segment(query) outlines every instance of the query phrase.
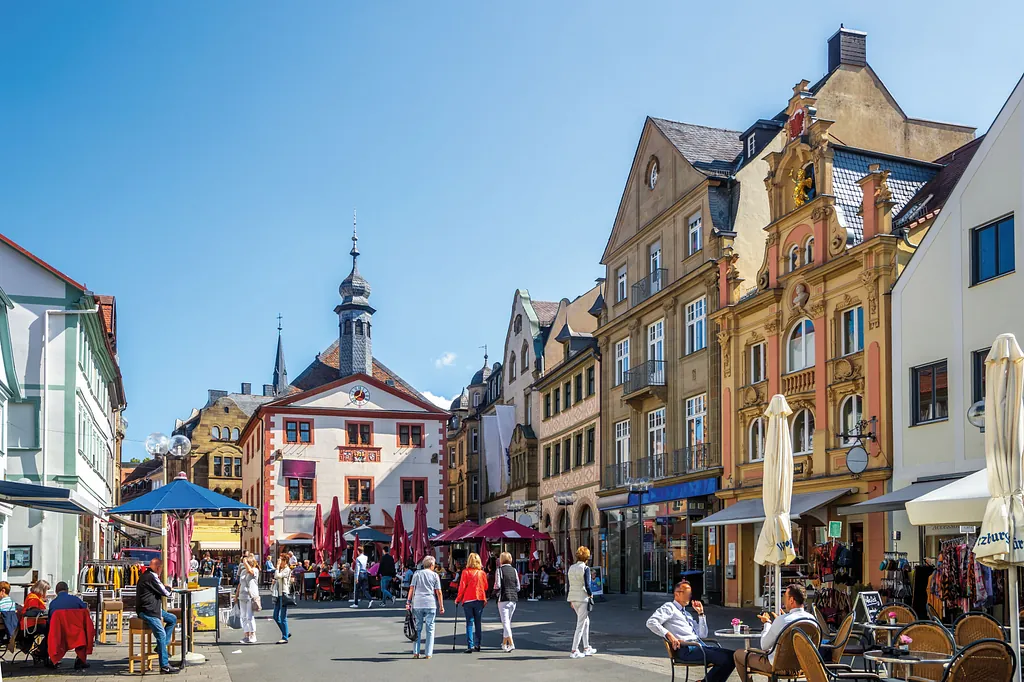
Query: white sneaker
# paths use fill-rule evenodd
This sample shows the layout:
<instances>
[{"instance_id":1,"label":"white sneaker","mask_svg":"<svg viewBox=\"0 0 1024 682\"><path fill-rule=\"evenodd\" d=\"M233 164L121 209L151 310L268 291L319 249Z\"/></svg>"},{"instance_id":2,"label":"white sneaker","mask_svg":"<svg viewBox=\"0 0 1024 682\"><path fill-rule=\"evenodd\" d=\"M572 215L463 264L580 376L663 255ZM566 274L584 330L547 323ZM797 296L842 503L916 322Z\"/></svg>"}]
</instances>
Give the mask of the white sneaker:
<instances>
[{"instance_id":1,"label":"white sneaker","mask_svg":"<svg viewBox=\"0 0 1024 682\"><path fill-rule=\"evenodd\" d=\"M587 656L591 656L597 653L596 649L592 647L587 647L584 651L584 655Z\"/></svg>"},{"instance_id":2,"label":"white sneaker","mask_svg":"<svg viewBox=\"0 0 1024 682\"><path fill-rule=\"evenodd\" d=\"M506 652L511 652L515 650L515 646L513 645L511 646L509 646L506 650Z\"/></svg>"},{"instance_id":3,"label":"white sneaker","mask_svg":"<svg viewBox=\"0 0 1024 682\"><path fill-rule=\"evenodd\" d=\"M585 654L578 651L573 651L570 656L570 658L575 659L584 658Z\"/></svg>"},{"instance_id":4,"label":"white sneaker","mask_svg":"<svg viewBox=\"0 0 1024 682\"><path fill-rule=\"evenodd\" d=\"M372 608L374 602L375 601L371 599L368 603L367 605L367 609Z\"/></svg>"},{"instance_id":5,"label":"white sneaker","mask_svg":"<svg viewBox=\"0 0 1024 682\"><path fill-rule=\"evenodd\" d=\"M356 603L351 603L349 607L350 608L358 608L358 604Z\"/></svg>"}]
</instances>

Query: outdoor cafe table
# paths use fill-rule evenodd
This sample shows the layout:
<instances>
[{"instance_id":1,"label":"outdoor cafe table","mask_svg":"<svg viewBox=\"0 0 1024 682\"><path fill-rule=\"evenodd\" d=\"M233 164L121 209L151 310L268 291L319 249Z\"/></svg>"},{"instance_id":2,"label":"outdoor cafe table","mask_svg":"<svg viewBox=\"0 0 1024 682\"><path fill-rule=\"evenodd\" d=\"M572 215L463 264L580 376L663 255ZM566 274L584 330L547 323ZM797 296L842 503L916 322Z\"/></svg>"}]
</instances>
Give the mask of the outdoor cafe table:
<instances>
[{"instance_id":1,"label":"outdoor cafe table","mask_svg":"<svg viewBox=\"0 0 1024 682\"><path fill-rule=\"evenodd\" d=\"M886 633L886 644L891 646L892 634L903 629L908 624L899 624L891 625L887 623L863 623L863 628L873 634L877 631Z\"/></svg>"},{"instance_id":2,"label":"outdoor cafe table","mask_svg":"<svg viewBox=\"0 0 1024 682\"><path fill-rule=\"evenodd\" d=\"M97 642L99 640L100 632L100 615L102 607L101 589L112 587L112 583L102 582L97 583L83 583L82 586L95 588L96 592L95 623L95 631L94 636Z\"/></svg>"},{"instance_id":3,"label":"outdoor cafe table","mask_svg":"<svg viewBox=\"0 0 1024 682\"><path fill-rule=\"evenodd\" d=\"M760 638L762 631L757 631L749 630L745 632L736 633L733 628L727 628L714 631L714 639L743 640L745 649L750 649L750 640L754 638Z\"/></svg>"},{"instance_id":4,"label":"outdoor cafe table","mask_svg":"<svg viewBox=\"0 0 1024 682\"><path fill-rule=\"evenodd\" d=\"M880 650L870 650L863 654L863 659L879 663L903 665L904 681L909 680L911 666L925 664L937 664L945 666L951 662L953 656L940 653L915 651L899 656L892 654L887 654Z\"/></svg>"}]
</instances>

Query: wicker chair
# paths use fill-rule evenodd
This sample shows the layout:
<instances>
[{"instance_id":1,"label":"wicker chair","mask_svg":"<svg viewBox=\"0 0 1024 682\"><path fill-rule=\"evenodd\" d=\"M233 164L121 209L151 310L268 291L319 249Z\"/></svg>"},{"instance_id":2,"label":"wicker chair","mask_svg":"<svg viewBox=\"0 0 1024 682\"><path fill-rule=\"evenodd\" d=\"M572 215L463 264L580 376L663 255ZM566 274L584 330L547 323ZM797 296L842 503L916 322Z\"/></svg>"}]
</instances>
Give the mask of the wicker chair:
<instances>
[{"instance_id":1,"label":"wicker chair","mask_svg":"<svg viewBox=\"0 0 1024 682\"><path fill-rule=\"evenodd\" d=\"M1005 639L1004 631L998 621L987 614L979 612L969 612L963 614L954 621L953 626L954 640L958 648L963 648L976 641L984 639Z\"/></svg>"},{"instance_id":2,"label":"wicker chair","mask_svg":"<svg viewBox=\"0 0 1024 682\"><path fill-rule=\"evenodd\" d=\"M829 668L822 659L811 638L803 631L796 631L792 638L793 650L805 678L809 682L854 682L858 680L865 682L880 682L883 680L877 674L868 672L838 671Z\"/></svg>"},{"instance_id":3,"label":"wicker chair","mask_svg":"<svg viewBox=\"0 0 1024 682\"><path fill-rule=\"evenodd\" d=\"M894 613L897 625L904 625L912 623L918 620L916 615L913 610L903 604L895 603L889 603L882 606L876 617L876 622L880 624L888 624L888 613ZM875 631L875 643L881 645L891 644L892 640L889 637L889 633L882 631Z\"/></svg>"},{"instance_id":4,"label":"wicker chair","mask_svg":"<svg viewBox=\"0 0 1024 682\"><path fill-rule=\"evenodd\" d=\"M983 680L1013 680L1016 667L1016 661L1011 648L1004 639L983 639L969 645L957 653L946 669L942 682L979 682Z\"/></svg>"},{"instance_id":5,"label":"wicker chair","mask_svg":"<svg viewBox=\"0 0 1024 682\"><path fill-rule=\"evenodd\" d=\"M832 639L834 635L832 628L829 625L824 615L816 605L812 606L812 611L819 626L823 638L823 642L828 643L828 640Z\"/></svg>"},{"instance_id":6,"label":"wicker chair","mask_svg":"<svg viewBox=\"0 0 1024 682\"><path fill-rule=\"evenodd\" d=\"M905 636L909 637L912 641L909 646L911 653L916 651L934 653L950 656L956 651L956 646L949 632L942 626L932 621L918 621L908 625L899 631L893 642L898 642L900 637ZM914 665L908 677L901 664L893 664L893 677L920 682L936 682L941 681L945 668L942 664L923 664Z\"/></svg>"},{"instance_id":7,"label":"wicker chair","mask_svg":"<svg viewBox=\"0 0 1024 682\"><path fill-rule=\"evenodd\" d=\"M937 622L944 625L942 618L935 610L930 604L926 604L926 614L928 618Z\"/></svg>"},{"instance_id":8,"label":"wicker chair","mask_svg":"<svg viewBox=\"0 0 1024 682\"><path fill-rule=\"evenodd\" d=\"M700 651L701 655L701 661L683 661L676 658L675 653L669 641L664 642L670 662L671 678L672 682L675 682L675 667L682 667L686 669L686 674L685 681L689 681L690 668L699 668L701 672L701 679L705 679L709 666L706 660L705 647L718 645L707 642L700 642L696 644L682 644L681 647L694 647Z\"/></svg>"},{"instance_id":9,"label":"wicker chair","mask_svg":"<svg viewBox=\"0 0 1024 682\"><path fill-rule=\"evenodd\" d=\"M830 644L831 650L830 663L837 664L841 663L846 649L847 645L851 643L851 638L854 616L852 612L841 623Z\"/></svg>"},{"instance_id":10,"label":"wicker chair","mask_svg":"<svg viewBox=\"0 0 1024 682\"><path fill-rule=\"evenodd\" d=\"M783 628L772 648L767 651L752 648L747 650L748 655L752 653L759 653L768 656L774 653L773 670L769 673L758 671L751 671L752 673L767 676L771 682L777 682L781 680L797 680L803 678L803 673L794 651L793 645L794 633L803 632L810 640L816 649L821 643L821 632L815 620L805 619L790 623Z\"/></svg>"}]
</instances>

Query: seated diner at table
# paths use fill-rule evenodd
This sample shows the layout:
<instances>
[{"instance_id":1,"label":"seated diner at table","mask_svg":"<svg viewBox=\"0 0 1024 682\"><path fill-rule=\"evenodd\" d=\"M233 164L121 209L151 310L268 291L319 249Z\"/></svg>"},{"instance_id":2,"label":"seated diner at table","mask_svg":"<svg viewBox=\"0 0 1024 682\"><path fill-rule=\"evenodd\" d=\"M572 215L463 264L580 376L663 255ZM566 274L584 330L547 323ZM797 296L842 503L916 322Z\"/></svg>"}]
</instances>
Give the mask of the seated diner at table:
<instances>
[{"instance_id":1,"label":"seated diner at table","mask_svg":"<svg viewBox=\"0 0 1024 682\"><path fill-rule=\"evenodd\" d=\"M760 650L737 650L734 655L736 669L742 682L748 682L751 673L771 675L775 656L773 649L781 632L791 623L801 620L815 620L814 616L804 609L806 591L800 584L791 584L783 592L783 603L785 607L782 614L774 617L763 613L757 616L763 625L760 641Z\"/></svg>"}]
</instances>

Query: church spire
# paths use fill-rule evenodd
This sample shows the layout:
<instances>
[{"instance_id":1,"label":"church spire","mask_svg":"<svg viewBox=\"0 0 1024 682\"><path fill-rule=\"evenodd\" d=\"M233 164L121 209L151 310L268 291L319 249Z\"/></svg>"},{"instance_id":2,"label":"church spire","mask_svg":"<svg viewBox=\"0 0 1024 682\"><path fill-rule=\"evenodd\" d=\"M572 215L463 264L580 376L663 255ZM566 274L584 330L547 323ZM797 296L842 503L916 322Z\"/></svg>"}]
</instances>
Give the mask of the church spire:
<instances>
[{"instance_id":1,"label":"church spire","mask_svg":"<svg viewBox=\"0 0 1024 682\"><path fill-rule=\"evenodd\" d=\"M353 262L352 267L352 272L358 272L357 267L357 260L360 253L358 249L357 221L356 218L356 208L353 211L353 233L351 239L353 243L352 249L349 252L352 257Z\"/></svg>"},{"instance_id":2,"label":"church spire","mask_svg":"<svg viewBox=\"0 0 1024 682\"><path fill-rule=\"evenodd\" d=\"M274 395L279 396L284 395L287 391L288 383L288 379L283 348L282 333L282 316L278 313L278 332L279 332L276 357L273 375L273 379Z\"/></svg>"}]
</instances>

